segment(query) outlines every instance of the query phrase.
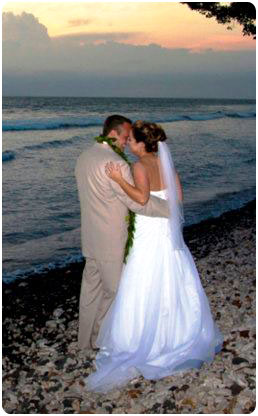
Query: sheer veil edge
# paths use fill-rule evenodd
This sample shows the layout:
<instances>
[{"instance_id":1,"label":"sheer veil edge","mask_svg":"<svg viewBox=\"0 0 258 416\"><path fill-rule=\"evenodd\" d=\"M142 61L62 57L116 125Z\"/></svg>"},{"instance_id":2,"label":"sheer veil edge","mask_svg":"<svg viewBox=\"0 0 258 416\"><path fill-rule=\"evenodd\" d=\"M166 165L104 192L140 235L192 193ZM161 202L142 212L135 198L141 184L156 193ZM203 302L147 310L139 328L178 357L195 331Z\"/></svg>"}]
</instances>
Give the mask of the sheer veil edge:
<instances>
[{"instance_id":1,"label":"sheer veil edge","mask_svg":"<svg viewBox=\"0 0 258 416\"><path fill-rule=\"evenodd\" d=\"M172 156L168 147L166 143L158 141L158 155L160 160L161 166L161 171L164 182L165 183L168 195L168 201L170 213L170 218L169 218L171 233L171 238L172 246L174 250L182 250L184 247L184 241L182 231L182 227L184 222L183 207L181 202L179 201L176 180L176 172Z\"/></svg>"}]
</instances>

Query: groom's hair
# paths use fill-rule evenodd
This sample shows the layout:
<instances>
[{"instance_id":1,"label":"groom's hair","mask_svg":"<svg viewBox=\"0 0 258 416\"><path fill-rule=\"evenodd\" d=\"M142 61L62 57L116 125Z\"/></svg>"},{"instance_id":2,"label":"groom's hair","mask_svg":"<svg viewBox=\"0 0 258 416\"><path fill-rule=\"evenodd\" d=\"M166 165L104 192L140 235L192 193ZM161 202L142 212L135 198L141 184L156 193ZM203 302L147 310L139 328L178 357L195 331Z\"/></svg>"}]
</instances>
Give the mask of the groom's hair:
<instances>
[{"instance_id":1,"label":"groom's hair","mask_svg":"<svg viewBox=\"0 0 258 416\"><path fill-rule=\"evenodd\" d=\"M119 134L121 130L121 125L124 123L128 123L132 124L132 121L129 119L121 115L111 115L105 120L103 128L103 136L107 136L112 130L116 130Z\"/></svg>"}]
</instances>

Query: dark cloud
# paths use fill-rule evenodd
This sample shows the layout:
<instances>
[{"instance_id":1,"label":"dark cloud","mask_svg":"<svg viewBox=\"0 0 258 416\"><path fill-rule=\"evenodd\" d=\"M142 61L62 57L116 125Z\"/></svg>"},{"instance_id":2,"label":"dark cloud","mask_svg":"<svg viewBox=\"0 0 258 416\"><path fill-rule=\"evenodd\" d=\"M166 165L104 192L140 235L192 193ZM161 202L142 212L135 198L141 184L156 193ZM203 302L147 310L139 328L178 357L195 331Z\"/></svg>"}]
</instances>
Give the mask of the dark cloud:
<instances>
[{"instance_id":1,"label":"dark cloud","mask_svg":"<svg viewBox=\"0 0 258 416\"><path fill-rule=\"evenodd\" d=\"M40 72L22 74L8 73L3 78L3 95L61 96L83 96L116 97L166 97L189 98L255 98L255 74L246 72L242 74L240 79L239 74L214 74L210 75L201 72L192 74L171 73L155 74L139 74L136 76L132 74L124 74L114 75L102 73L103 74L56 71ZM244 82L240 82L241 78Z\"/></svg>"},{"instance_id":2,"label":"dark cloud","mask_svg":"<svg viewBox=\"0 0 258 416\"><path fill-rule=\"evenodd\" d=\"M20 15L15 15L11 12L5 13L4 11L2 18L2 37L3 41L10 41L31 42L48 42L49 38L47 29L44 25L40 24L38 20L34 15L24 12Z\"/></svg>"}]
</instances>

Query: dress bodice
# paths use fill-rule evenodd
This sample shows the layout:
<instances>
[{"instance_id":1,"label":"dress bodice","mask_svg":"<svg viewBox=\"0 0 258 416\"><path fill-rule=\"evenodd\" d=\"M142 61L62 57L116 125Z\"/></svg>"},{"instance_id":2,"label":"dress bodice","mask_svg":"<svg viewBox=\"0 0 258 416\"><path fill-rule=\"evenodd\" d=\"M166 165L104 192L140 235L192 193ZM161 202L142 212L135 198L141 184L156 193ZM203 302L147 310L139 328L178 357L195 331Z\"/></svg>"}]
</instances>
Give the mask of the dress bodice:
<instances>
[{"instance_id":1,"label":"dress bodice","mask_svg":"<svg viewBox=\"0 0 258 416\"><path fill-rule=\"evenodd\" d=\"M150 234L157 236L161 234L167 236L168 236L170 231L169 228L169 219L162 217L148 216L140 214L136 214L136 228L134 238L136 241L139 237L143 238L144 235L147 240ZM156 191L150 191L150 195L163 199L167 199L167 189Z\"/></svg>"},{"instance_id":2,"label":"dress bodice","mask_svg":"<svg viewBox=\"0 0 258 416\"><path fill-rule=\"evenodd\" d=\"M152 195L163 199L167 199L167 189L161 189L163 190L155 191L150 191L150 195Z\"/></svg>"}]
</instances>

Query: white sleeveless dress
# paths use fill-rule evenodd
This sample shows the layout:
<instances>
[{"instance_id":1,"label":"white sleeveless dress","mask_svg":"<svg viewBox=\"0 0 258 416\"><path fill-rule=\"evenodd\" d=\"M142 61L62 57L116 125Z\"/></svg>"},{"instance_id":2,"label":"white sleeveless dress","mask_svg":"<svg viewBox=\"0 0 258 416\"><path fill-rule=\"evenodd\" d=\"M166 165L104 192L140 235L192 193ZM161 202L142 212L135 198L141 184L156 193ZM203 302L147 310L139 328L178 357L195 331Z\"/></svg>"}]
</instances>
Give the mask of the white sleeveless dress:
<instances>
[{"instance_id":1,"label":"white sleeveless dress","mask_svg":"<svg viewBox=\"0 0 258 416\"><path fill-rule=\"evenodd\" d=\"M189 368L199 368L204 361L211 362L216 352L220 351L223 340L222 336L213 320L207 298L201 284L197 270L190 252L185 244L183 250L173 251L171 244L169 219L143 216L136 214L136 228L133 247L123 270L118 292L115 299L103 321L97 341L100 350L96 357L96 365L97 371L89 376L86 380L88 390L99 392L106 392L116 387L120 387L133 378L142 375L147 379L158 379ZM152 195L167 199L166 190L151 192Z\"/></svg>"}]
</instances>

